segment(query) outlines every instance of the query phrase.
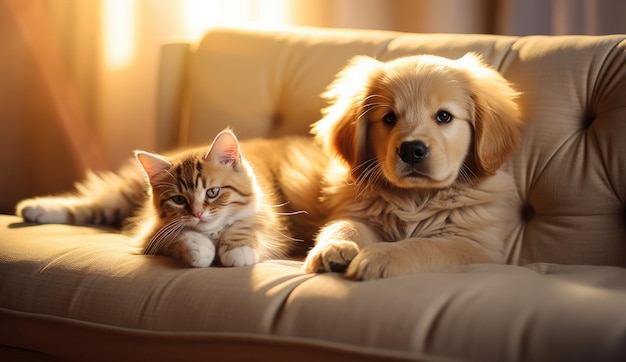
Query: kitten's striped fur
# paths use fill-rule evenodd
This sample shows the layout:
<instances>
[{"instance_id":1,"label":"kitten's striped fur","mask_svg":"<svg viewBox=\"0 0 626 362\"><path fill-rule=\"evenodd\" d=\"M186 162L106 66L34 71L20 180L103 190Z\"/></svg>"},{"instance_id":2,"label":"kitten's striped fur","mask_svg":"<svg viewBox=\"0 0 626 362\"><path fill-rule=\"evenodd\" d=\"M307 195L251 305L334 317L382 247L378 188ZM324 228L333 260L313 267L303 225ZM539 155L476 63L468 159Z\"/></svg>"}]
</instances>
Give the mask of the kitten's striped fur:
<instances>
[{"instance_id":1,"label":"kitten's striped fur","mask_svg":"<svg viewBox=\"0 0 626 362\"><path fill-rule=\"evenodd\" d=\"M164 156L138 151L136 157L143 169L143 175L134 159L117 173L90 174L85 181L76 185L76 191L71 194L27 199L18 204L16 213L29 222L44 223L127 225L141 243L143 253L170 255L187 266L204 267L216 263L227 266L250 265L262 260L284 257L293 244L290 231L309 240L312 236L300 231L316 229L310 226L321 220L321 215L310 202L319 191L319 175L311 174L305 162L324 163L325 159L313 143L303 139L285 139L273 141L253 141L240 145L232 132L223 130L215 139L211 146L180 151ZM305 209L307 215L287 216ZM242 147L248 156L242 157Z\"/></svg>"}]
</instances>

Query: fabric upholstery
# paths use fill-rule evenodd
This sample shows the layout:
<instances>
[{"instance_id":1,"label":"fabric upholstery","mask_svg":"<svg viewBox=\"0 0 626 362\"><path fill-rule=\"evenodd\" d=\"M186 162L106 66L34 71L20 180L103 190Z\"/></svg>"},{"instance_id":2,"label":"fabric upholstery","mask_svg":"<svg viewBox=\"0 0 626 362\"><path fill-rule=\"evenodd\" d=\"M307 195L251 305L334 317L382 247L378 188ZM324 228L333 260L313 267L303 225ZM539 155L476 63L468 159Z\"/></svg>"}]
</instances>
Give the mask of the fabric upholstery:
<instances>
[{"instance_id":1,"label":"fabric upholstery","mask_svg":"<svg viewBox=\"0 0 626 362\"><path fill-rule=\"evenodd\" d=\"M131 240L112 229L55 225L26 225L16 216L0 215L0 347L0 356L12 356L20 350L29 351L21 357L52 357L64 359L177 359L358 360L470 360L491 361L624 360L626 356L626 216L626 122L626 36L584 37L508 37L488 35L422 34L296 28L277 31L215 28L172 71L187 78L176 80L164 65L160 93L168 113L159 117L161 131L181 130L178 138L182 144L208 143L220 129L231 125L242 138L306 133L325 105L319 95L352 55L367 54L384 60L410 54L432 53L456 58L470 51L479 52L523 93L520 102L526 123L523 147L505 167L514 175L522 201L509 255L510 265L468 265L448 273L426 273L366 282L351 282L336 274L303 274L300 261L271 261L249 267L188 269L165 257L139 255ZM174 82L176 93L167 93L167 82ZM171 142L171 134L158 136ZM186 72L177 68L187 63Z\"/></svg>"}]
</instances>

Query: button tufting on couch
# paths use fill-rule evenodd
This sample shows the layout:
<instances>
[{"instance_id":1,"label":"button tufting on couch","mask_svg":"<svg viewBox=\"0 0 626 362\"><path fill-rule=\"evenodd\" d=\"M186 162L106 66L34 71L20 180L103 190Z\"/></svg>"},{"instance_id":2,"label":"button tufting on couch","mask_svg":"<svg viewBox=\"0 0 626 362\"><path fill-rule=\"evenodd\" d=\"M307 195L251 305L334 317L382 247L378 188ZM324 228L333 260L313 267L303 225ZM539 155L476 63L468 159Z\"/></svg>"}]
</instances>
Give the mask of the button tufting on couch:
<instances>
[{"instance_id":1,"label":"button tufting on couch","mask_svg":"<svg viewBox=\"0 0 626 362\"><path fill-rule=\"evenodd\" d=\"M520 103L526 123L523 146L504 167L515 177L519 192L519 217L508 240L508 265L468 265L450 273L426 273L366 282L346 281L337 274L304 274L299 261L270 261L250 267L187 269L164 257L137 255L127 237L112 229L55 225L25 225L17 216L0 215L0 357L35 359L45 357L75 360L152 359L343 360L470 360L489 361L626 360L626 91L626 35L602 36L544 36L512 37L488 35L418 34L330 29L290 28L278 30L238 29L213 29L197 45L171 44L163 46L158 122L160 149L210 141L221 129L232 125L241 138L307 133L325 105L319 95L352 55L365 54L386 60L409 54L429 53L456 58L470 51L480 53L522 92Z\"/></svg>"}]
</instances>

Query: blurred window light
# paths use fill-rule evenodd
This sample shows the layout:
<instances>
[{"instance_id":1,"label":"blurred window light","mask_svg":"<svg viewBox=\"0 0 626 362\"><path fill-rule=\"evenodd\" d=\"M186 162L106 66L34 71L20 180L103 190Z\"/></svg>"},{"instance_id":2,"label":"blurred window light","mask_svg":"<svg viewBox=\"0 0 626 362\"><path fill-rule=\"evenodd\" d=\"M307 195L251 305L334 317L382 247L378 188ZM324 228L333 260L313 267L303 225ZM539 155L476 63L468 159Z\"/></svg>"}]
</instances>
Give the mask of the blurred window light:
<instances>
[{"instance_id":1,"label":"blurred window light","mask_svg":"<svg viewBox=\"0 0 626 362\"><path fill-rule=\"evenodd\" d=\"M129 65L132 61L134 56L136 39L135 23L136 15L136 4L135 0L102 0L102 7L105 63L108 68L114 70L120 69Z\"/></svg>"},{"instance_id":2,"label":"blurred window light","mask_svg":"<svg viewBox=\"0 0 626 362\"><path fill-rule=\"evenodd\" d=\"M227 26L231 27L242 26L252 24L264 26L273 26L286 24L289 20L289 0L186 0L183 2L184 10L184 25L187 29L187 34L190 39L196 40L207 30L212 27L219 26Z\"/></svg>"},{"instance_id":3,"label":"blurred window light","mask_svg":"<svg viewBox=\"0 0 626 362\"><path fill-rule=\"evenodd\" d=\"M291 0L182 0L178 1L154 0L101 0L102 12L103 55L106 69L114 71L126 68L131 65L135 59L138 43L138 33L144 34L151 29L138 28L138 26L149 26L163 22L171 34L162 34L165 38L173 36L181 36L188 41L197 41L206 31L212 27L224 26L233 27L253 25L257 27L274 27L290 23L291 12ZM162 19L163 16L173 17L174 21ZM154 19L145 20L145 16L156 16ZM160 11L153 11L156 7Z\"/></svg>"},{"instance_id":4,"label":"blurred window light","mask_svg":"<svg viewBox=\"0 0 626 362\"><path fill-rule=\"evenodd\" d=\"M181 3L184 8L183 13L183 25L186 29L187 36L193 39L197 38L218 19L219 5L216 1L204 0L187 0Z\"/></svg>"},{"instance_id":5,"label":"blurred window light","mask_svg":"<svg viewBox=\"0 0 626 362\"><path fill-rule=\"evenodd\" d=\"M290 23L291 6L292 2L289 0L256 0L256 11L257 21L269 25L284 25Z\"/></svg>"}]
</instances>

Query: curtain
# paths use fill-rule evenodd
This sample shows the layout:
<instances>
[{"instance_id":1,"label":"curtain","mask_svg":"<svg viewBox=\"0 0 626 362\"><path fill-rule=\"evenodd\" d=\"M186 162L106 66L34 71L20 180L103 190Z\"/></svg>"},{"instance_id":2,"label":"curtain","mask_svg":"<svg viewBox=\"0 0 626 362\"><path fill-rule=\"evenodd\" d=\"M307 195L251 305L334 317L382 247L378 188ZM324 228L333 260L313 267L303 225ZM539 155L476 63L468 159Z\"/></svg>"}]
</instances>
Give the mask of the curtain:
<instances>
[{"instance_id":1,"label":"curtain","mask_svg":"<svg viewBox=\"0 0 626 362\"><path fill-rule=\"evenodd\" d=\"M0 43L3 49L0 59L0 121L2 125L0 133L0 212L12 212L15 202L24 197L67 189L74 181L83 176L86 168L105 168L108 164L86 109L95 91L92 79L92 66L84 67L92 58L83 58L81 41L63 44L64 37L57 30L54 19L45 7L43 1L0 0ZM59 11L68 2L59 2ZM71 8L78 12L80 8ZM93 54L90 50L84 54Z\"/></svg>"},{"instance_id":2,"label":"curtain","mask_svg":"<svg viewBox=\"0 0 626 362\"><path fill-rule=\"evenodd\" d=\"M0 212L12 212L16 202L24 197L65 191L89 169L116 168L130 156L133 149L154 150L155 141L156 95L159 48L162 43L174 40L196 41L207 27L219 25L236 25L242 22L376 29L411 32L494 33L513 35L546 34L593 34L626 33L626 23L621 19L626 12L626 1L620 0L178 0L0 0L0 40L3 55L0 59L0 155Z\"/></svg>"},{"instance_id":3,"label":"curtain","mask_svg":"<svg viewBox=\"0 0 626 362\"><path fill-rule=\"evenodd\" d=\"M597 35L619 33L626 33L626 22L622 19L626 13L626 1L620 0L294 0L289 2L291 6L291 22L298 24L333 27L368 28L411 32L478 33L492 33L508 35L557 35L578 34Z\"/></svg>"}]
</instances>

